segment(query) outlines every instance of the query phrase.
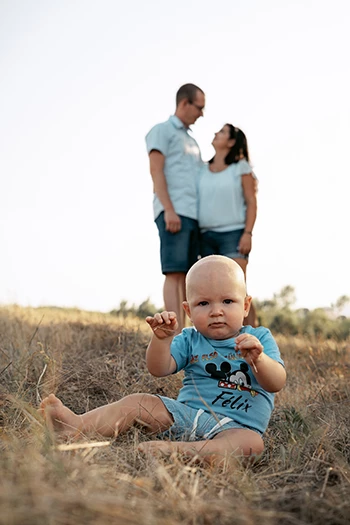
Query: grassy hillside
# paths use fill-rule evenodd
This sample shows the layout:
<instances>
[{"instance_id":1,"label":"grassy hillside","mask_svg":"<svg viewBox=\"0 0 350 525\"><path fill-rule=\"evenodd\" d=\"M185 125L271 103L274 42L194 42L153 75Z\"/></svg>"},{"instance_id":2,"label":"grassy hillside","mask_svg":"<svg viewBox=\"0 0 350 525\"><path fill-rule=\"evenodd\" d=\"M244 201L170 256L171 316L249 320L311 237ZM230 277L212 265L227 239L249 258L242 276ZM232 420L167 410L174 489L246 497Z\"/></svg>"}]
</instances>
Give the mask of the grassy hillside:
<instances>
[{"instance_id":1,"label":"grassy hillside","mask_svg":"<svg viewBox=\"0 0 350 525\"><path fill-rule=\"evenodd\" d=\"M104 524L197 525L225 524L230 525L331 524L348 525L350 516L350 341L337 342L288 337L276 337L288 371L287 387L276 397L276 407L265 439L266 451L261 461L251 468L228 463L223 471L186 462L175 455L169 459L145 458L137 452L137 443L148 438L136 428L117 440L80 440L71 451L66 443L50 437L36 411L40 399L54 391L73 411L82 412L134 392L148 392L176 396L181 383L181 375L160 379L152 378L146 370L144 357L150 331L144 322L73 310L2 307L0 314L0 525L100 525Z\"/></svg>"}]
</instances>

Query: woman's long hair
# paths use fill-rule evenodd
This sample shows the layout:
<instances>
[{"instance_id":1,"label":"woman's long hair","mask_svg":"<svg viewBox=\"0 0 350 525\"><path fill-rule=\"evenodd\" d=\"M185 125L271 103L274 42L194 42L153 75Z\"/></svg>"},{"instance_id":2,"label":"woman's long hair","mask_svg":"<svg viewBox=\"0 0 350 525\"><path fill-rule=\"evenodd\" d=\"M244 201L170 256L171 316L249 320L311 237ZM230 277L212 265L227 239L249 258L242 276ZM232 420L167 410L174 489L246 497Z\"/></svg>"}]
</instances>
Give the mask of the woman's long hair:
<instances>
[{"instance_id":1,"label":"woman's long hair","mask_svg":"<svg viewBox=\"0 0 350 525\"><path fill-rule=\"evenodd\" d=\"M230 133L230 139L235 139L235 144L234 144L225 158L225 164L228 165L235 163L242 159L250 161L249 157L249 153L247 141L245 134L239 128L235 127L231 124L228 123L224 126L228 126ZM208 162L212 164L214 157Z\"/></svg>"}]
</instances>

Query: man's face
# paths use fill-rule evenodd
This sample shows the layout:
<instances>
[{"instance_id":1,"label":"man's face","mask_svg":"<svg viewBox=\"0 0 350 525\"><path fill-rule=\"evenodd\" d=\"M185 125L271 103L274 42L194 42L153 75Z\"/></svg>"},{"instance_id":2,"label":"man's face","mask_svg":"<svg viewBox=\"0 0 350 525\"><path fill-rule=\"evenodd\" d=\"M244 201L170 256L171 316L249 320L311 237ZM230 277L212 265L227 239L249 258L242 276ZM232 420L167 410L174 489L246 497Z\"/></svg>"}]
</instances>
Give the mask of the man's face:
<instances>
[{"instance_id":1,"label":"man's face","mask_svg":"<svg viewBox=\"0 0 350 525\"><path fill-rule=\"evenodd\" d=\"M205 96L202 92L198 91L196 93L195 99L191 102L188 101L186 105L186 122L188 126L194 124L199 117L203 116L205 105Z\"/></svg>"}]
</instances>

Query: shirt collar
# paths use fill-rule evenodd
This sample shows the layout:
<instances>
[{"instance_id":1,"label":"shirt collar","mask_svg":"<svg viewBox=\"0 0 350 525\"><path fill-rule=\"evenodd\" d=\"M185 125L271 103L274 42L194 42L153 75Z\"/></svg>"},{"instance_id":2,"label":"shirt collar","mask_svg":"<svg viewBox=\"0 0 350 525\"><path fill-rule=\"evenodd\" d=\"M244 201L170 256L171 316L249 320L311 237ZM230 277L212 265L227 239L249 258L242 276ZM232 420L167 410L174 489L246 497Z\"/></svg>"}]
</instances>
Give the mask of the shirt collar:
<instances>
[{"instance_id":1,"label":"shirt collar","mask_svg":"<svg viewBox=\"0 0 350 525\"><path fill-rule=\"evenodd\" d=\"M171 115L169 119L172 123L177 129L181 129L190 130L190 128L187 128L183 122L175 115Z\"/></svg>"}]
</instances>

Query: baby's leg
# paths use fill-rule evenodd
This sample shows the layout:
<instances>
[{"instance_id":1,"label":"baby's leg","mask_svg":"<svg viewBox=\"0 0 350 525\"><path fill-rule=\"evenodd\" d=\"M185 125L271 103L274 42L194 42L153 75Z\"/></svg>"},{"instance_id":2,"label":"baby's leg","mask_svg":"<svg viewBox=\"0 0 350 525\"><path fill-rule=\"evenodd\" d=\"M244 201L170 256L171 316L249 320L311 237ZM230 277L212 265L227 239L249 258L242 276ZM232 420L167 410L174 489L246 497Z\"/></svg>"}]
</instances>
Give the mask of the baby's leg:
<instances>
[{"instance_id":1,"label":"baby's leg","mask_svg":"<svg viewBox=\"0 0 350 525\"><path fill-rule=\"evenodd\" d=\"M175 451L189 458L197 456L206 463L215 464L221 463L228 455L236 457L247 458L261 454L264 449L263 441L259 434L253 431L246 429L231 429L218 433L212 440L193 441L187 442L165 441L152 441L143 443L138 446L141 452L154 454L161 453L168 455Z\"/></svg>"},{"instance_id":2,"label":"baby's leg","mask_svg":"<svg viewBox=\"0 0 350 525\"><path fill-rule=\"evenodd\" d=\"M170 427L173 423L172 417L161 400L156 396L149 394L134 394L127 396L116 402L99 407L79 416L66 407L55 395L51 394L41 402L40 411L43 415L51 427L58 431L64 431L65 434L72 435L79 433L87 433L96 432L106 437L112 437L122 432L126 431L136 422L142 425L151 433L161 432Z\"/></svg>"}]
</instances>

